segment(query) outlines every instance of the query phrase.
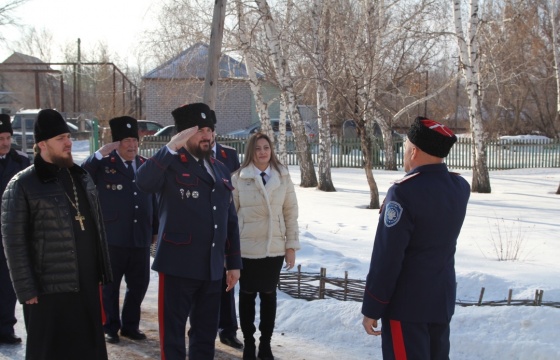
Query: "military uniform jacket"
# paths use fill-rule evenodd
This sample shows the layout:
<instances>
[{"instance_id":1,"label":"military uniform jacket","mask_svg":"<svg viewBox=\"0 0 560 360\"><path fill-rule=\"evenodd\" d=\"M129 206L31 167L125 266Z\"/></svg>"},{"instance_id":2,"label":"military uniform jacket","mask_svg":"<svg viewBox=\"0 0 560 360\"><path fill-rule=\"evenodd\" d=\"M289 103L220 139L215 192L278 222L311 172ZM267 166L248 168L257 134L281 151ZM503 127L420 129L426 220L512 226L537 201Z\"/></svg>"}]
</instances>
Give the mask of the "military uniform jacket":
<instances>
[{"instance_id":1,"label":"military uniform jacket","mask_svg":"<svg viewBox=\"0 0 560 360\"><path fill-rule=\"evenodd\" d=\"M224 260L227 269L241 269L241 263L238 220L232 198L232 188L229 170L220 162L212 160L211 165L215 175L215 183L204 168L200 167L193 157L183 147L174 155L165 146L152 157L147 160L137 171L137 184L141 190L156 193L158 205L159 221L158 244L152 269L170 275L200 280L219 280L223 277Z\"/></svg>"},{"instance_id":2,"label":"military uniform jacket","mask_svg":"<svg viewBox=\"0 0 560 360\"><path fill-rule=\"evenodd\" d=\"M9 149L11 150L6 154L4 163L0 162L0 195L4 193L5 190L8 183L13 176L20 171L26 168L30 165L30 161L26 154L20 151L17 151L13 149Z\"/></svg>"},{"instance_id":3,"label":"military uniform jacket","mask_svg":"<svg viewBox=\"0 0 560 360\"><path fill-rule=\"evenodd\" d=\"M234 148L216 143L216 151L215 158L220 161L229 169L230 173L232 173L237 170L240 166L239 158L237 152Z\"/></svg>"},{"instance_id":4,"label":"military uniform jacket","mask_svg":"<svg viewBox=\"0 0 560 360\"><path fill-rule=\"evenodd\" d=\"M449 323L454 312L456 293L456 283L454 265L454 257L457 241L463 222L470 193L470 186L463 178L448 171L446 165L440 164L419 166L407 174L404 179L396 182L389 190L381 210L365 289L362 313L369 318L378 319L382 317L409 322L422 322Z\"/></svg>"},{"instance_id":5,"label":"military uniform jacket","mask_svg":"<svg viewBox=\"0 0 560 360\"><path fill-rule=\"evenodd\" d=\"M128 170L115 149L107 156L97 160L94 153L83 162L82 167L90 173L96 185L100 201L109 245L121 247L150 247L152 240L152 235L157 234L158 226L157 214L154 194L140 191L136 184L135 178ZM146 159L136 155L135 162L137 170Z\"/></svg>"}]
</instances>

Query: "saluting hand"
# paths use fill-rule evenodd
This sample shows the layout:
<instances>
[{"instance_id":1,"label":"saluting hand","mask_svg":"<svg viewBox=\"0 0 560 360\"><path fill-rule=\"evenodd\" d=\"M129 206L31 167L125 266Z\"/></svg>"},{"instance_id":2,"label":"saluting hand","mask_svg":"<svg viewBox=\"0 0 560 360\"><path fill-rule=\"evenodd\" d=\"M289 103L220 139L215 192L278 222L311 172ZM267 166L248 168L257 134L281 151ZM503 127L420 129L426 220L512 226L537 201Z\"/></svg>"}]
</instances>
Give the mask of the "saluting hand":
<instances>
[{"instance_id":1,"label":"saluting hand","mask_svg":"<svg viewBox=\"0 0 560 360\"><path fill-rule=\"evenodd\" d=\"M104 157L110 154L113 150L118 149L119 145L120 145L120 141L115 141L117 142L112 142L104 145L98 150L103 157Z\"/></svg>"},{"instance_id":2,"label":"saluting hand","mask_svg":"<svg viewBox=\"0 0 560 360\"><path fill-rule=\"evenodd\" d=\"M189 128L180 132L173 136L167 145L168 148L174 151L176 151L185 146L189 138L193 136L198 130L198 126L194 126L194 127Z\"/></svg>"}]
</instances>

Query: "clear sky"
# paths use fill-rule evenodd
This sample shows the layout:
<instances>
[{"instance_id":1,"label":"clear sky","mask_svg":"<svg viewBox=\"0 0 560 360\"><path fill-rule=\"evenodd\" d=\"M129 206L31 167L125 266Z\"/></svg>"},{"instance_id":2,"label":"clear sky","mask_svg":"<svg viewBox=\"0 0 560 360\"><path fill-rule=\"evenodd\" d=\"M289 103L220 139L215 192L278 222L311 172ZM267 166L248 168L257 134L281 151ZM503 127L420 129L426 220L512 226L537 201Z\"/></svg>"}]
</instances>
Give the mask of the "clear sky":
<instances>
[{"instance_id":1,"label":"clear sky","mask_svg":"<svg viewBox=\"0 0 560 360\"><path fill-rule=\"evenodd\" d=\"M19 7L14 13L21 24L34 27L38 30L45 28L53 35L53 61L61 61L58 51L65 43L77 43L77 38L81 39L82 49L91 48L100 41L107 43L110 51L118 53L122 58L126 58L128 54L140 39L142 32L149 28L157 13L158 1L154 0L30 0L25 4ZM11 41L19 40L20 31L3 27L1 31ZM13 53L3 44L0 48L0 62ZM0 0L0 3L4 3L8 0Z\"/></svg>"}]
</instances>

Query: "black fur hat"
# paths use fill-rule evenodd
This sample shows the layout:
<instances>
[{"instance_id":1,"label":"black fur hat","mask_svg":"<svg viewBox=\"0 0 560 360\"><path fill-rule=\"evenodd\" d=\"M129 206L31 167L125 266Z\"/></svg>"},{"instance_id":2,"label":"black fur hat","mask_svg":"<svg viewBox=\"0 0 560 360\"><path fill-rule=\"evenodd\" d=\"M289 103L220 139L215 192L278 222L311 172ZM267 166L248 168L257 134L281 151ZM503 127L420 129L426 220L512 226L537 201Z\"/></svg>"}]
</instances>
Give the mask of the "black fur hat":
<instances>
[{"instance_id":1,"label":"black fur hat","mask_svg":"<svg viewBox=\"0 0 560 360\"><path fill-rule=\"evenodd\" d=\"M71 133L69 129L66 122L62 116L58 111L51 109L44 109L39 111L37 118L34 125L34 134L35 142L38 143L42 141L50 139L61 134Z\"/></svg>"},{"instance_id":2,"label":"black fur hat","mask_svg":"<svg viewBox=\"0 0 560 360\"><path fill-rule=\"evenodd\" d=\"M457 138L451 130L447 126L432 120L422 117L417 117L407 133L408 140L425 152L436 157L444 158L448 155L451 148L457 140Z\"/></svg>"},{"instance_id":3,"label":"black fur hat","mask_svg":"<svg viewBox=\"0 0 560 360\"><path fill-rule=\"evenodd\" d=\"M12 136L13 134L13 130L11 124L11 119L9 115L5 114L0 114L0 133L2 133L9 132Z\"/></svg>"},{"instance_id":4,"label":"black fur hat","mask_svg":"<svg viewBox=\"0 0 560 360\"><path fill-rule=\"evenodd\" d=\"M129 116L123 116L121 117L117 117L110 120L109 123L111 129L112 137L112 142L120 141L126 138L135 138L139 140L137 120Z\"/></svg>"},{"instance_id":5,"label":"black fur hat","mask_svg":"<svg viewBox=\"0 0 560 360\"><path fill-rule=\"evenodd\" d=\"M172 115L174 119L177 131L180 132L186 129L196 126L200 128L208 127L214 130L215 118L207 104L201 103L190 104L184 105L172 111Z\"/></svg>"}]
</instances>

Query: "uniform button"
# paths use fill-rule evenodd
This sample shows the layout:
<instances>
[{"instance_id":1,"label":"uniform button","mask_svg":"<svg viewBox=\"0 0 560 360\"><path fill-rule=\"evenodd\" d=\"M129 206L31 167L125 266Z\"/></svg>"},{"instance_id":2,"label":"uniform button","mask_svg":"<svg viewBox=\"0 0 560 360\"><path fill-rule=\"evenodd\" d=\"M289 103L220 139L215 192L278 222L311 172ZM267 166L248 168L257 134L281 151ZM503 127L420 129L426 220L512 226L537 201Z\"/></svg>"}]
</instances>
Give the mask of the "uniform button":
<instances>
[{"instance_id":1,"label":"uniform button","mask_svg":"<svg viewBox=\"0 0 560 360\"><path fill-rule=\"evenodd\" d=\"M137 192L134 192L134 195L137 195Z\"/></svg>"},{"instance_id":2,"label":"uniform button","mask_svg":"<svg viewBox=\"0 0 560 360\"><path fill-rule=\"evenodd\" d=\"M212 192L216 191L214 190L216 189L212 189Z\"/></svg>"},{"instance_id":3,"label":"uniform button","mask_svg":"<svg viewBox=\"0 0 560 360\"><path fill-rule=\"evenodd\" d=\"M213 210L216 210L216 206L213 206Z\"/></svg>"},{"instance_id":4,"label":"uniform button","mask_svg":"<svg viewBox=\"0 0 560 360\"><path fill-rule=\"evenodd\" d=\"M136 205L135 208L138 209L138 205Z\"/></svg>"},{"instance_id":5,"label":"uniform button","mask_svg":"<svg viewBox=\"0 0 560 360\"><path fill-rule=\"evenodd\" d=\"M212 243L212 247L215 247L215 243Z\"/></svg>"},{"instance_id":6,"label":"uniform button","mask_svg":"<svg viewBox=\"0 0 560 360\"><path fill-rule=\"evenodd\" d=\"M215 225L215 229L218 228L218 225Z\"/></svg>"},{"instance_id":7,"label":"uniform button","mask_svg":"<svg viewBox=\"0 0 560 360\"><path fill-rule=\"evenodd\" d=\"M135 180L133 178L132 182L135 183Z\"/></svg>"},{"instance_id":8,"label":"uniform button","mask_svg":"<svg viewBox=\"0 0 560 360\"><path fill-rule=\"evenodd\" d=\"M137 219L134 219L134 223L137 223Z\"/></svg>"}]
</instances>

